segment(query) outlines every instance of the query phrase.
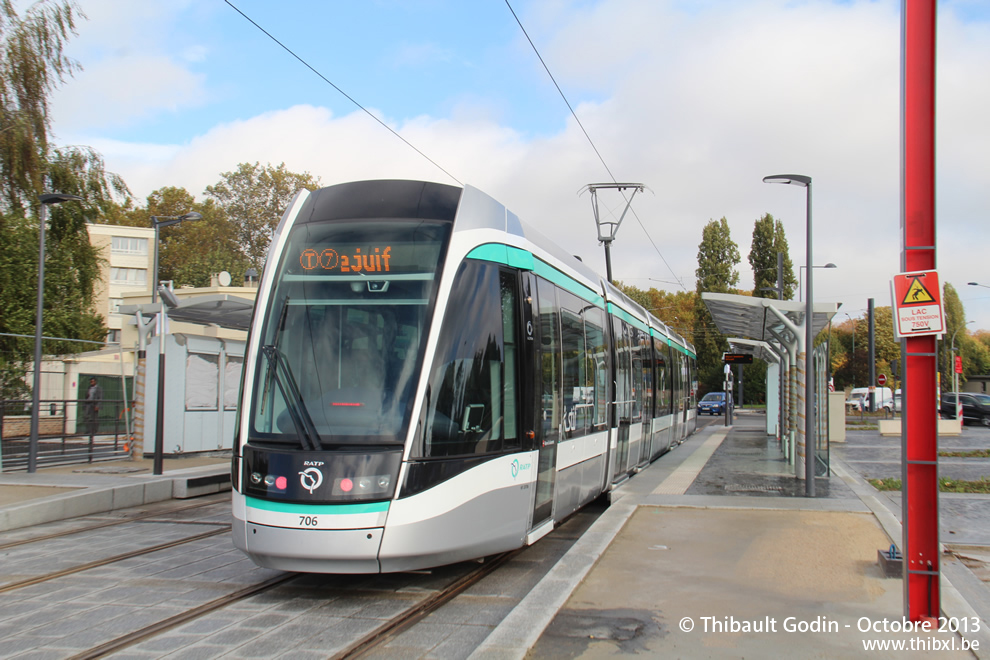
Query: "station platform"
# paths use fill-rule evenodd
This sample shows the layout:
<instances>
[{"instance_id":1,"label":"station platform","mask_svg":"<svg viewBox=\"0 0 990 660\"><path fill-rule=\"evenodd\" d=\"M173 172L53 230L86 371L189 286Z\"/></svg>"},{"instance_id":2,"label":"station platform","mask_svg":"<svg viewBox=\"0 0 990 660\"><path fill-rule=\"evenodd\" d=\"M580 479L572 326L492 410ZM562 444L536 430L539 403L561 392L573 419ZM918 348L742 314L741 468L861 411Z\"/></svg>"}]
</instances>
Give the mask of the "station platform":
<instances>
[{"instance_id":1,"label":"station platform","mask_svg":"<svg viewBox=\"0 0 990 660\"><path fill-rule=\"evenodd\" d=\"M984 496L940 500L942 539L970 545L970 559L948 549L942 557L941 607L949 632L904 631L902 579L884 575L877 553L901 542L899 496L875 491L844 458L854 454L833 444L830 479L818 478L815 499L804 497L804 484L781 456L774 438L766 436L763 414L738 410L732 427L714 421L614 491L611 504L537 586L465 657L484 660L536 658L611 658L635 653L648 657L721 658L760 657L819 658L901 657L990 658L990 584L971 557L990 559L990 501ZM228 457L168 458L162 476L151 475L151 460L39 469L35 474L7 473L0 475L0 530L230 488ZM884 440L877 431L855 431L846 439L866 464L885 465Z\"/></svg>"},{"instance_id":2,"label":"station platform","mask_svg":"<svg viewBox=\"0 0 990 660\"><path fill-rule=\"evenodd\" d=\"M793 468L781 457L774 438L766 436L764 415L744 411L736 413L732 427L712 423L615 491L613 503L554 568L469 657L476 660L519 658L609 658L636 653L648 657L711 658L880 658L927 657L990 658L990 587L952 553L942 556L941 609L948 625L963 632L903 632L903 580L884 576L877 552L902 543L899 500L878 492L844 462L833 444L830 479L816 479L816 499L804 497L804 482L793 478ZM990 502L984 501L979 513L941 521L941 528L954 528L961 540L990 528ZM879 432L866 431L855 441L872 445ZM990 546L981 549L990 561Z\"/></svg>"},{"instance_id":3,"label":"station platform","mask_svg":"<svg viewBox=\"0 0 990 660\"><path fill-rule=\"evenodd\" d=\"M172 499L184 499L230 489L230 458L219 456L169 457L163 459L163 475L153 475L153 459L143 459L71 465L41 468L34 473L18 472L0 473L0 532L76 517L100 513Z\"/></svg>"}]
</instances>

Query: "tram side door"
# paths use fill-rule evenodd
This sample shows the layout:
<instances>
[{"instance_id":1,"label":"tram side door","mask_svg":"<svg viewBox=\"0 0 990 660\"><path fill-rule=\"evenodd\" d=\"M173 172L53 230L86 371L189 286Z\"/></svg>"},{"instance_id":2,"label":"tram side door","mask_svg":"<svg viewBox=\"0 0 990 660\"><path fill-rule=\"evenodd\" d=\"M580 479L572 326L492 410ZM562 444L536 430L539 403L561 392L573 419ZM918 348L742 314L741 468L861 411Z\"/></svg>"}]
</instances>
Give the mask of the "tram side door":
<instances>
[{"instance_id":1,"label":"tram side door","mask_svg":"<svg viewBox=\"0 0 990 660\"><path fill-rule=\"evenodd\" d=\"M539 313L538 332L539 339L537 369L540 381L539 395L540 402L537 408L539 415L536 440L539 454L537 480L533 514L532 527L550 518L553 511L553 501L557 445L561 435L562 413L562 388L561 341L559 311L556 302L555 286L545 280L533 278L537 283L536 289L537 307Z\"/></svg>"}]
</instances>

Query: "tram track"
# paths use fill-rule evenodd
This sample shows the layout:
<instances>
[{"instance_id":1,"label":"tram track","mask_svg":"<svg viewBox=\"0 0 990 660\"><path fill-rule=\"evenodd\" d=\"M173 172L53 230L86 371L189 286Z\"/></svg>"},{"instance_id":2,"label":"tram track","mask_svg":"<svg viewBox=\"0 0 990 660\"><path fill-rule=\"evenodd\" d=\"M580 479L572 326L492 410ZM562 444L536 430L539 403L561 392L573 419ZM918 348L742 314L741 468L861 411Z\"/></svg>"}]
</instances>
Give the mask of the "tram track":
<instances>
[{"instance_id":1,"label":"tram track","mask_svg":"<svg viewBox=\"0 0 990 660\"><path fill-rule=\"evenodd\" d=\"M0 594L31 586L81 572L108 565L136 557L172 548L229 532L231 528L231 524L216 523L219 528L195 535L112 556L53 572L5 584L0 587Z\"/></svg>"},{"instance_id":2,"label":"tram track","mask_svg":"<svg viewBox=\"0 0 990 660\"><path fill-rule=\"evenodd\" d=\"M421 601L380 625L376 629L356 640L345 649L331 656L335 660L352 660L368 657L377 649L398 637L429 615L450 602L469 588L495 572L507 562L520 553L522 549L492 557ZM284 573L212 600L134 631L72 656L70 660L90 660L118 652L241 601L266 593L286 584L301 575L297 573Z\"/></svg>"},{"instance_id":3,"label":"tram track","mask_svg":"<svg viewBox=\"0 0 990 660\"><path fill-rule=\"evenodd\" d=\"M497 570L501 566L520 553L522 549L490 557L486 562L410 609L388 621L343 651L332 656L333 660L353 660L366 657L373 651L397 637L430 614L451 601L466 590Z\"/></svg>"},{"instance_id":4,"label":"tram track","mask_svg":"<svg viewBox=\"0 0 990 660\"><path fill-rule=\"evenodd\" d=\"M297 573L285 573L218 598L130 633L124 635L71 657L71 660L89 660L102 657L127 648L150 638L237 602L271 590L296 577Z\"/></svg>"}]
</instances>

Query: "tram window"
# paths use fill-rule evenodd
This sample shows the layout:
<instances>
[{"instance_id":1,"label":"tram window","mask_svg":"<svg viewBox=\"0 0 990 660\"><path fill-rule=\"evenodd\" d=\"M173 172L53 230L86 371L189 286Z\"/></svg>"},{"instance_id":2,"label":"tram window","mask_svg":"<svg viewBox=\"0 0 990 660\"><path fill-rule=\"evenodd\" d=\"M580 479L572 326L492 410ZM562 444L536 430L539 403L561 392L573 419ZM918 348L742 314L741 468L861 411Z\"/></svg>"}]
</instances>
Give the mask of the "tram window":
<instances>
[{"instance_id":1,"label":"tram window","mask_svg":"<svg viewBox=\"0 0 990 660\"><path fill-rule=\"evenodd\" d=\"M561 425L561 399L560 395L561 351L559 312L556 302L556 287L546 280L538 279L541 345L541 399L542 441L544 445L552 444L557 442Z\"/></svg>"},{"instance_id":2,"label":"tram window","mask_svg":"<svg viewBox=\"0 0 990 660\"><path fill-rule=\"evenodd\" d=\"M633 328L635 345L634 358L634 377L638 379L637 389L635 398L638 406L638 414L634 417L638 420L642 419L646 420L652 417L652 396L653 389L651 365L649 346L649 335L644 331Z\"/></svg>"},{"instance_id":3,"label":"tram window","mask_svg":"<svg viewBox=\"0 0 990 660\"><path fill-rule=\"evenodd\" d=\"M668 367L668 354L669 348L664 341L654 338L654 358L656 378L656 416L659 417L671 413L671 388L670 375Z\"/></svg>"},{"instance_id":4,"label":"tram window","mask_svg":"<svg viewBox=\"0 0 990 660\"><path fill-rule=\"evenodd\" d=\"M593 306L585 311L585 359L587 366L585 370L586 380L584 384L592 394L591 399L592 406L590 423L593 430L603 430L606 424L609 368L609 354L604 330L605 319L604 310Z\"/></svg>"},{"instance_id":5,"label":"tram window","mask_svg":"<svg viewBox=\"0 0 990 660\"><path fill-rule=\"evenodd\" d=\"M617 414L620 423L631 423L633 414L632 407L633 403L632 350L630 332L631 328L626 324L617 318L613 316L613 329L615 338L616 368L616 390L615 397Z\"/></svg>"},{"instance_id":6,"label":"tram window","mask_svg":"<svg viewBox=\"0 0 990 660\"><path fill-rule=\"evenodd\" d=\"M586 373L584 325L580 310L583 305L580 299L559 289L557 294L560 305L562 374L563 414L565 437L574 437L586 434L589 424L593 393L586 387L587 377Z\"/></svg>"},{"instance_id":7,"label":"tram window","mask_svg":"<svg viewBox=\"0 0 990 660\"><path fill-rule=\"evenodd\" d=\"M429 383L427 415L422 446L416 448L416 453L428 458L492 453L519 446L518 428L517 347L516 326L517 298L514 274L503 272L494 264L469 260L460 266L444 320Z\"/></svg>"}]
</instances>

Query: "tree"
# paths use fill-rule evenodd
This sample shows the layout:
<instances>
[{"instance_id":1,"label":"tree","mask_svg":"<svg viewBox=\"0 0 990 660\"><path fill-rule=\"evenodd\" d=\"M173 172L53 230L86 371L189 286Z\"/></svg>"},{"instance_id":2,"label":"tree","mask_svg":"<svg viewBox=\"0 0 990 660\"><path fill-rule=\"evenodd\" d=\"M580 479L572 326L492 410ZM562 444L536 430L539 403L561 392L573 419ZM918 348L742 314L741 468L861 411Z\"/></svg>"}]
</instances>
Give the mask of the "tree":
<instances>
[{"instance_id":1,"label":"tree","mask_svg":"<svg viewBox=\"0 0 990 660\"><path fill-rule=\"evenodd\" d=\"M777 285L777 253L783 253L783 262L782 279L784 300L791 300L797 283L793 273L793 264L790 258L788 245L783 224L768 213L755 221L750 253L748 257L748 261L754 272L754 286L753 293L754 297L777 298L777 292L769 289L775 289Z\"/></svg>"},{"instance_id":2,"label":"tree","mask_svg":"<svg viewBox=\"0 0 990 660\"><path fill-rule=\"evenodd\" d=\"M694 326L694 343L698 358L699 385L705 390L722 390L723 374L721 357L728 347L725 337L719 332L701 296L705 292L730 293L738 282L739 276L735 268L741 259L738 246L732 241L727 221L724 217L717 221L711 220L703 229L702 240L699 245Z\"/></svg>"},{"instance_id":3,"label":"tree","mask_svg":"<svg viewBox=\"0 0 990 660\"><path fill-rule=\"evenodd\" d=\"M797 283L793 275L793 267L783 224L768 214L764 214L761 218L755 221L748 261L753 270L754 278L753 297L777 298L778 253L783 254L781 275L782 299L789 300L793 298L794 287ZM760 402L765 401L767 364L763 361L757 360L743 368L745 388L744 393L750 401Z\"/></svg>"},{"instance_id":4,"label":"tree","mask_svg":"<svg viewBox=\"0 0 990 660\"><path fill-rule=\"evenodd\" d=\"M205 194L214 200L236 229L241 251L251 265L260 271L264 264L272 236L282 215L296 192L303 188L314 190L319 187L319 180L307 172L300 174L288 171L284 162L275 168L269 164L263 167L257 162L253 165L241 162L236 170L221 174L221 179L216 185L206 187Z\"/></svg>"},{"instance_id":5,"label":"tree","mask_svg":"<svg viewBox=\"0 0 990 660\"><path fill-rule=\"evenodd\" d=\"M939 365L940 382L943 391L953 391L953 384L954 362L952 352L952 338L956 337L956 349L960 346L959 337L966 334L966 317L964 307L956 290L950 283L946 282L943 287L943 296L942 300L945 319L945 334L941 346Z\"/></svg>"},{"instance_id":6,"label":"tree","mask_svg":"<svg viewBox=\"0 0 990 660\"><path fill-rule=\"evenodd\" d=\"M76 19L84 17L75 4L67 0L41 0L29 5L23 17L18 14L13 0L0 0L0 215L22 217L27 209L36 205L36 196L42 192L44 174L48 163L50 118L48 112L48 98L56 86L79 69L79 65L64 55L63 49L68 38L75 33Z\"/></svg>"},{"instance_id":7,"label":"tree","mask_svg":"<svg viewBox=\"0 0 990 660\"><path fill-rule=\"evenodd\" d=\"M29 5L23 16L17 13L13 0L0 0L0 333L33 334L37 289L40 210L38 196L47 190L80 196L83 201L53 206L50 210L50 228L46 236L46 268L43 318L45 334L74 339L102 340L106 333L100 316L93 311L94 285L99 274L99 260L84 225L118 209L118 199L127 200L129 192L120 177L106 172L100 155L86 147L52 147L49 137L48 97L55 88L80 67L62 53L67 39L75 33L75 20L85 17L73 2L66 0L41 0ZM26 363L33 358L30 343L0 334L0 396L23 395L27 390L20 384ZM48 354L83 351L83 345L73 342L45 343Z\"/></svg>"},{"instance_id":8,"label":"tree","mask_svg":"<svg viewBox=\"0 0 990 660\"><path fill-rule=\"evenodd\" d=\"M173 282L176 288L186 285L201 287L210 285L211 276L222 271L229 271L234 281L240 281L249 265L237 242L237 230L212 198L200 203L183 187L163 187L151 193L147 198L146 208L129 210L120 223L135 226L152 226L151 216L180 216L193 211L202 214L202 221L186 222L160 228L159 233L159 279Z\"/></svg>"}]
</instances>

